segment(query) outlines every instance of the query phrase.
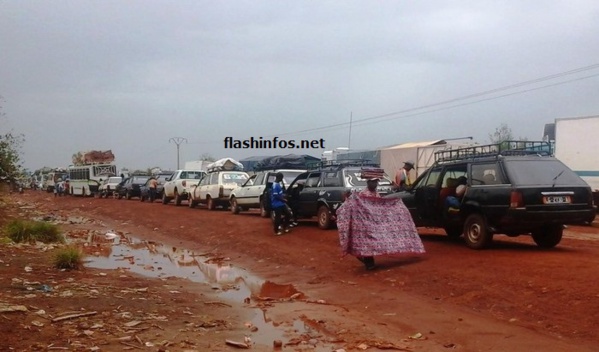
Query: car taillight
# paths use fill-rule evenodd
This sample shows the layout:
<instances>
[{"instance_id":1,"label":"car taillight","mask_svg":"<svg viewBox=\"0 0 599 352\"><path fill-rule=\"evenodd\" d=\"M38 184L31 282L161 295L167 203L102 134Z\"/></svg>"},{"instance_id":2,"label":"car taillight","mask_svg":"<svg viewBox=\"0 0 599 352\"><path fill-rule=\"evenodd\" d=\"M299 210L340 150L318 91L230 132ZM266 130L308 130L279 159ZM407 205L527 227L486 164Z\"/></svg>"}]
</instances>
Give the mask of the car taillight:
<instances>
[{"instance_id":1,"label":"car taillight","mask_svg":"<svg viewBox=\"0 0 599 352\"><path fill-rule=\"evenodd\" d=\"M182 182L182 186L185 187L186 187L186 182L184 179Z\"/></svg>"},{"instance_id":2,"label":"car taillight","mask_svg":"<svg viewBox=\"0 0 599 352\"><path fill-rule=\"evenodd\" d=\"M513 191L511 192L510 201L510 207L513 208L523 207L524 205L522 193L518 191Z\"/></svg>"}]
</instances>

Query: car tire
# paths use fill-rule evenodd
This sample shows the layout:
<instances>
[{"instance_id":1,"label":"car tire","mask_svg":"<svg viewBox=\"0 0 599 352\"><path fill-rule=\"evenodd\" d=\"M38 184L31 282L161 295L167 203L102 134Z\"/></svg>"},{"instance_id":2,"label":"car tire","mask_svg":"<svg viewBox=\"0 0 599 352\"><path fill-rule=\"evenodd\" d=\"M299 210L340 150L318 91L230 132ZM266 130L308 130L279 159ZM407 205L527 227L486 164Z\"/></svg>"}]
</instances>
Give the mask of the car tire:
<instances>
[{"instance_id":1,"label":"car tire","mask_svg":"<svg viewBox=\"0 0 599 352\"><path fill-rule=\"evenodd\" d=\"M188 198L188 207L191 208L195 208L198 203L196 202L198 201L193 200L190 198Z\"/></svg>"},{"instance_id":2,"label":"car tire","mask_svg":"<svg viewBox=\"0 0 599 352\"><path fill-rule=\"evenodd\" d=\"M119 193L117 197L119 200L123 198L123 195Z\"/></svg>"},{"instance_id":3,"label":"car tire","mask_svg":"<svg viewBox=\"0 0 599 352\"><path fill-rule=\"evenodd\" d=\"M465 241L467 246L473 249L482 249L486 247L491 243L493 238L493 234L489 231L485 217L481 214L477 213L473 213L467 217L464 226L463 232Z\"/></svg>"},{"instance_id":4,"label":"car tire","mask_svg":"<svg viewBox=\"0 0 599 352\"><path fill-rule=\"evenodd\" d=\"M330 210L329 209L326 205L321 205L318 209L317 217L318 221L318 227L321 229L325 229L325 230L330 228L332 223Z\"/></svg>"},{"instance_id":5,"label":"car tire","mask_svg":"<svg viewBox=\"0 0 599 352\"><path fill-rule=\"evenodd\" d=\"M231 209L231 213L235 215L240 213L240 208L235 197L233 197L230 202Z\"/></svg>"},{"instance_id":6,"label":"car tire","mask_svg":"<svg viewBox=\"0 0 599 352\"><path fill-rule=\"evenodd\" d=\"M162 202L163 205L165 205L169 203L170 201L170 200L166 195L166 193L163 193Z\"/></svg>"},{"instance_id":7,"label":"car tire","mask_svg":"<svg viewBox=\"0 0 599 352\"><path fill-rule=\"evenodd\" d=\"M176 188L174 191L174 201L176 206L180 206L182 201L182 199L177 190Z\"/></svg>"},{"instance_id":8,"label":"car tire","mask_svg":"<svg viewBox=\"0 0 599 352\"><path fill-rule=\"evenodd\" d=\"M140 197L140 201L143 202L145 201L145 198L142 194Z\"/></svg>"},{"instance_id":9,"label":"car tire","mask_svg":"<svg viewBox=\"0 0 599 352\"><path fill-rule=\"evenodd\" d=\"M216 206L216 205L213 199L209 196L207 196L207 209L210 210L215 210Z\"/></svg>"},{"instance_id":10,"label":"car tire","mask_svg":"<svg viewBox=\"0 0 599 352\"><path fill-rule=\"evenodd\" d=\"M132 198L130 193L128 190L125 195L125 197L128 201L129 200Z\"/></svg>"},{"instance_id":11,"label":"car tire","mask_svg":"<svg viewBox=\"0 0 599 352\"><path fill-rule=\"evenodd\" d=\"M532 232L532 236L534 241L539 247L544 248L552 248L559 244L561 241L563 233L563 225L559 224L553 224L551 225L546 225Z\"/></svg>"}]
</instances>

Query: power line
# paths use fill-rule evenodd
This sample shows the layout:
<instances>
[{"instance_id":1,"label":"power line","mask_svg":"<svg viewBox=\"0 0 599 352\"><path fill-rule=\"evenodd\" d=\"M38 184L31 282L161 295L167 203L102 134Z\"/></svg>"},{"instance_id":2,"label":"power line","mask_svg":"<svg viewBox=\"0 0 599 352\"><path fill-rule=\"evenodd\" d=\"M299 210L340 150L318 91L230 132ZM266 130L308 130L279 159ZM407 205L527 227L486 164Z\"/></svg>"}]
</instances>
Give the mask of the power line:
<instances>
[{"instance_id":1,"label":"power line","mask_svg":"<svg viewBox=\"0 0 599 352\"><path fill-rule=\"evenodd\" d=\"M533 79L488 90L442 101L411 108L399 111L353 120L352 125L363 125L367 123L374 123L409 117L456 108L481 102L529 92L569 83L598 76L599 74L590 75L543 86L501 95L436 109L410 114L409 113L471 99L512 89L546 81L574 74L599 68L599 63L570 70ZM339 128L348 126L351 123L345 122L296 131L275 134L279 136L296 135L305 133ZM206 144L219 143L223 141L207 141L193 144ZM273 137L276 135L265 135L264 138Z\"/></svg>"}]
</instances>

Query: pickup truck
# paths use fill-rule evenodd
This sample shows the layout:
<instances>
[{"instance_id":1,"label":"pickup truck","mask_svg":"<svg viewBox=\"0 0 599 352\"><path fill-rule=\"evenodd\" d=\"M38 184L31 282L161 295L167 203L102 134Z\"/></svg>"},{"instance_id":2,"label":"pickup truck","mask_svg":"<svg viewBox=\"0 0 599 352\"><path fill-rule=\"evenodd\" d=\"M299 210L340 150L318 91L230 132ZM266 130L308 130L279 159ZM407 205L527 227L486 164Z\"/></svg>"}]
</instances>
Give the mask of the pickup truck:
<instances>
[{"instance_id":1,"label":"pickup truck","mask_svg":"<svg viewBox=\"0 0 599 352\"><path fill-rule=\"evenodd\" d=\"M242 185L232 191L229 197L229 201L232 213L237 214L242 210L247 210L251 208L259 208L262 217L268 217L269 215L267 194L266 190L271 187L277 173L280 172L284 175L283 184L288 185L300 174L307 170L293 170L281 170L259 171L253 175Z\"/></svg>"},{"instance_id":2,"label":"pickup truck","mask_svg":"<svg viewBox=\"0 0 599 352\"><path fill-rule=\"evenodd\" d=\"M190 192L193 185L196 185L205 173L204 171L194 170L177 170L172 176L167 179L164 185L162 197L162 204L166 205L172 200L174 200L176 206L181 205L182 200L187 200Z\"/></svg>"}]
</instances>

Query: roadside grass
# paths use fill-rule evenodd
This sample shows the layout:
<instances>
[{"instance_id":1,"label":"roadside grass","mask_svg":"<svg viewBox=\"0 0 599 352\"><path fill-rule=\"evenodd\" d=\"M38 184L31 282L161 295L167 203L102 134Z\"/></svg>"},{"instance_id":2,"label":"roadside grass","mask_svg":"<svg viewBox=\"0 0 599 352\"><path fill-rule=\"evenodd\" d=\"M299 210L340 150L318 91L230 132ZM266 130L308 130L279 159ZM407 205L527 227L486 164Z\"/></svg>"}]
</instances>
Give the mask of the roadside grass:
<instances>
[{"instance_id":1,"label":"roadside grass","mask_svg":"<svg viewBox=\"0 0 599 352\"><path fill-rule=\"evenodd\" d=\"M54 266L59 269L80 269L83 265L83 261L84 255L82 251L76 247L69 246L69 247L62 248L57 251L54 257Z\"/></svg>"},{"instance_id":2,"label":"roadside grass","mask_svg":"<svg viewBox=\"0 0 599 352\"><path fill-rule=\"evenodd\" d=\"M35 242L37 241L45 243L63 243L65 240L62 234L60 234L59 228L55 224L39 221L35 221L16 219L6 224L4 228L4 233L13 241L17 243L24 242Z\"/></svg>"}]
</instances>

